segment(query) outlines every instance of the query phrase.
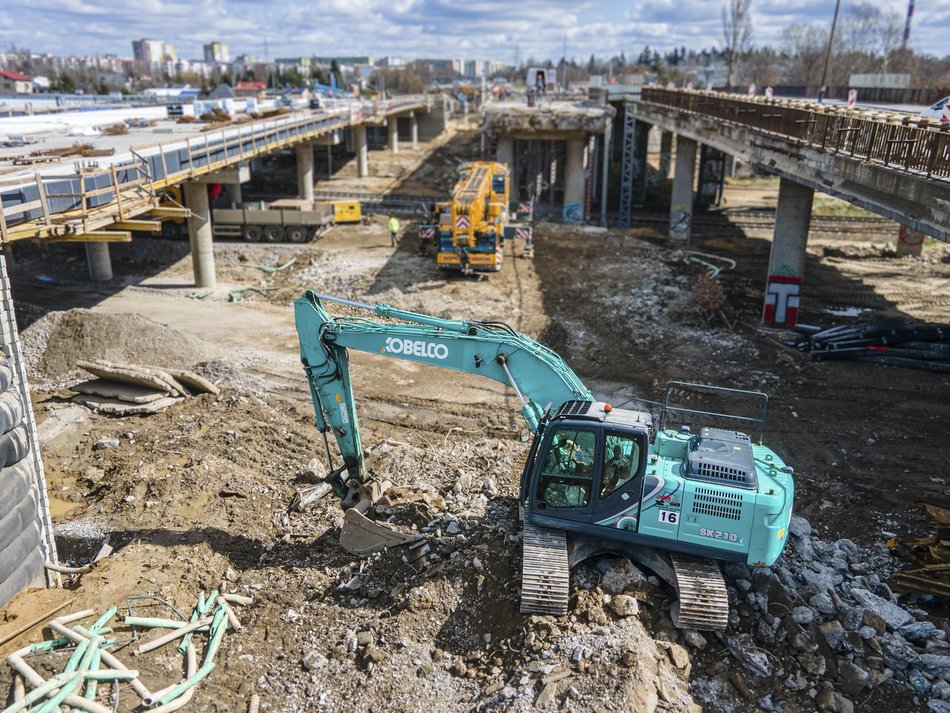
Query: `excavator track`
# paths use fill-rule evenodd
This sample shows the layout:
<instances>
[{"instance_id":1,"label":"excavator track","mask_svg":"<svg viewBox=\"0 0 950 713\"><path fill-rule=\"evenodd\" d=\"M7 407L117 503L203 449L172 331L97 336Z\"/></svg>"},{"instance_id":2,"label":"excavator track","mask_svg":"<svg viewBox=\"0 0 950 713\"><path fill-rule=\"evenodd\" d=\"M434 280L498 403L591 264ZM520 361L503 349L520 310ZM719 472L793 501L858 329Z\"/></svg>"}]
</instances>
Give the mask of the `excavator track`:
<instances>
[{"instance_id":1,"label":"excavator track","mask_svg":"<svg viewBox=\"0 0 950 713\"><path fill-rule=\"evenodd\" d=\"M719 631L724 630L728 624L729 610L729 602L726 588L718 562L712 560L696 558L676 553L670 553L676 580L676 589L680 599L673 605L671 613L674 625L678 628L688 628Z\"/></svg>"},{"instance_id":2,"label":"excavator track","mask_svg":"<svg viewBox=\"0 0 950 713\"><path fill-rule=\"evenodd\" d=\"M535 526L525 521L523 531L522 586L520 611L524 614L545 614L562 616L567 613L569 596L570 578L566 531Z\"/></svg>"}]
</instances>

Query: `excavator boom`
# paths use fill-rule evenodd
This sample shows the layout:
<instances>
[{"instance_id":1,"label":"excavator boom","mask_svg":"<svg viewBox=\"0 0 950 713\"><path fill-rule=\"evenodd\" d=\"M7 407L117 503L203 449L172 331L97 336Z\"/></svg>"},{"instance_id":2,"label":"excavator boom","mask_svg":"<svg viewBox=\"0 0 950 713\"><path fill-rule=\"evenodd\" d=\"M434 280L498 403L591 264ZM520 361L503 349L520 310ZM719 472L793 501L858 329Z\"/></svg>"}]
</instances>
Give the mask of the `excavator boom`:
<instances>
[{"instance_id":1,"label":"excavator boom","mask_svg":"<svg viewBox=\"0 0 950 713\"><path fill-rule=\"evenodd\" d=\"M448 320L397 309L385 304L370 305L308 292L295 301L295 317L302 361L307 375L315 410L317 427L322 433L332 432L339 446L348 476L362 483L366 477L363 452L348 365L348 348L479 375L513 387L522 403L522 414L533 432L537 432L547 410L556 408L568 400L592 400L591 393L558 354L502 323L492 322ZM384 322L352 316L331 317L323 303L326 299L373 312L378 317L391 320Z\"/></svg>"}]
</instances>

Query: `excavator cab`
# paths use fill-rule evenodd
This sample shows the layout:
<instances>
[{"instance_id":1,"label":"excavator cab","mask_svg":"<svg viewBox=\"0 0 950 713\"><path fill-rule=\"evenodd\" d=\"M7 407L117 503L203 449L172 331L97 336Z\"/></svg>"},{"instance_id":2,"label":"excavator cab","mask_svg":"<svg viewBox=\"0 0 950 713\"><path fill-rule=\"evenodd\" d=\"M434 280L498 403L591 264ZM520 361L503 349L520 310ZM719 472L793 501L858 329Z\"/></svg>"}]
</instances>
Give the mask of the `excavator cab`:
<instances>
[{"instance_id":1,"label":"excavator cab","mask_svg":"<svg viewBox=\"0 0 950 713\"><path fill-rule=\"evenodd\" d=\"M536 437L523 472L521 500L532 521L539 525L585 531L618 512L623 512L623 521L618 528L636 531L647 459L651 419L648 413L613 408L600 402L575 401L564 404Z\"/></svg>"}]
</instances>

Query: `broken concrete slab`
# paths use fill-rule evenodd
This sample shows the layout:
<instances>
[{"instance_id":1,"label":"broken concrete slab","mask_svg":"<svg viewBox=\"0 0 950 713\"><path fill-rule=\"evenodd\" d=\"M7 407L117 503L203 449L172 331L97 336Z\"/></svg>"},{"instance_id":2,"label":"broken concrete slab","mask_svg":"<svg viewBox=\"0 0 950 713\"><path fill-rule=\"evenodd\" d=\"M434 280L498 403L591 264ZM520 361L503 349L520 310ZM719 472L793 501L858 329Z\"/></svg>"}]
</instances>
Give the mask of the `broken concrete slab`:
<instances>
[{"instance_id":1,"label":"broken concrete slab","mask_svg":"<svg viewBox=\"0 0 950 713\"><path fill-rule=\"evenodd\" d=\"M74 399L80 403L97 412L110 415L123 416L155 413L183 400L183 397L167 397L147 403L131 403L115 399L84 394L81 394Z\"/></svg>"},{"instance_id":2,"label":"broken concrete slab","mask_svg":"<svg viewBox=\"0 0 950 713\"><path fill-rule=\"evenodd\" d=\"M111 398L130 403L145 404L170 396L168 390L158 390L105 379L98 378L70 386L71 390L83 394Z\"/></svg>"},{"instance_id":3,"label":"broken concrete slab","mask_svg":"<svg viewBox=\"0 0 950 713\"><path fill-rule=\"evenodd\" d=\"M192 391L193 394L202 393L207 393L215 395L220 394L220 389L215 385L203 377L193 372L187 370L164 367L158 367L150 366L149 369L161 371L172 377Z\"/></svg>"},{"instance_id":4,"label":"broken concrete slab","mask_svg":"<svg viewBox=\"0 0 950 713\"><path fill-rule=\"evenodd\" d=\"M179 382L167 373L147 367L112 363L103 361L94 362L80 361L76 365L94 375L104 379L149 388L166 391L175 396L189 396L190 392Z\"/></svg>"}]
</instances>

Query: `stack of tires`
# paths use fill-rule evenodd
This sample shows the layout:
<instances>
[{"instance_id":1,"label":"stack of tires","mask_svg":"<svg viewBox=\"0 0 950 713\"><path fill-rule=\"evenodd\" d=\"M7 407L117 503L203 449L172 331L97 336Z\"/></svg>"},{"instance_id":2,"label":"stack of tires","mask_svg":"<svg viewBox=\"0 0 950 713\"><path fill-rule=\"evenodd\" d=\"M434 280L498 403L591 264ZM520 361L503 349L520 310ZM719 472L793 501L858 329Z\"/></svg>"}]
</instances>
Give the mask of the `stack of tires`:
<instances>
[{"instance_id":1,"label":"stack of tires","mask_svg":"<svg viewBox=\"0 0 950 713\"><path fill-rule=\"evenodd\" d=\"M42 526L38 507L39 497L34 459L30 457L31 444L25 415L29 405L23 403L17 388L13 371L7 362L0 364L0 455L0 607L30 583L43 566L45 559L41 530Z\"/></svg>"}]
</instances>

